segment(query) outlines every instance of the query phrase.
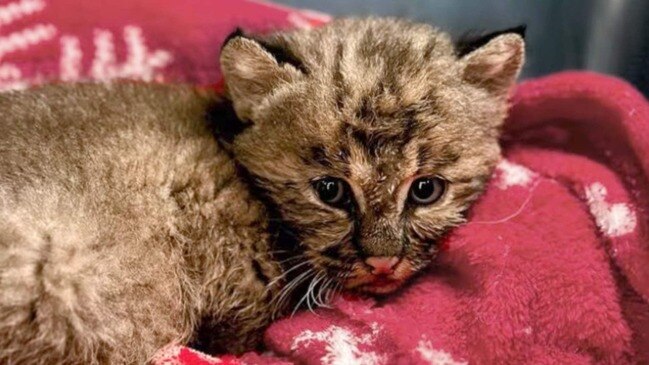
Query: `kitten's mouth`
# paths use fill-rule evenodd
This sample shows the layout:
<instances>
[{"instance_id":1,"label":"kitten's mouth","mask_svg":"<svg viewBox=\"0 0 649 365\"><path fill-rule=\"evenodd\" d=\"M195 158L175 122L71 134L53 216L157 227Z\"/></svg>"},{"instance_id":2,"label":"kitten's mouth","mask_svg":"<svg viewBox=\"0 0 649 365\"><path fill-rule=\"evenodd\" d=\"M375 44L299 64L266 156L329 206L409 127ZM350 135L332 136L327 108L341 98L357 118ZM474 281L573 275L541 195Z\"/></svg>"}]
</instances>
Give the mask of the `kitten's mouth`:
<instances>
[{"instance_id":1,"label":"kitten's mouth","mask_svg":"<svg viewBox=\"0 0 649 365\"><path fill-rule=\"evenodd\" d=\"M414 274L413 267L409 260L403 258L395 268L393 272L388 274L372 274L365 266L360 263L354 265L352 269L352 274L348 280L344 284L345 289L373 294L387 294L393 292L404 284L404 282Z\"/></svg>"}]
</instances>

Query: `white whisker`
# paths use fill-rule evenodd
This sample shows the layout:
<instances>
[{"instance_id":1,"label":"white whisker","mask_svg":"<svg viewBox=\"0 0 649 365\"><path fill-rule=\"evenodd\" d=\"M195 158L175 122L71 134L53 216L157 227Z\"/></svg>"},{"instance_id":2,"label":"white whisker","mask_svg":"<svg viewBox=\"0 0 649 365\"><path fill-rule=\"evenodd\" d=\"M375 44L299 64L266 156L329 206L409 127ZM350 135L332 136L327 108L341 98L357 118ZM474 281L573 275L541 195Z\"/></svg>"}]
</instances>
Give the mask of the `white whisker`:
<instances>
[{"instance_id":1,"label":"white whisker","mask_svg":"<svg viewBox=\"0 0 649 365\"><path fill-rule=\"evenodd\" d=\"M284 272L280 275L272 280L267 286L269 287L273 285L278 281L284 278L289 273L309 263L308 261L304 261L304 262L298 264L292 267L288 270Z\"/></svg>"},{"instance_id":2,"label":"white whisker","mask_svg":"<svg viewBox=\"0 0 649 365\"><path fill-rule=\"evenodd\" d=\"M308 298L310 294L311 286L313 284L313 280L305 294L295 306L291 314L292 317L297 311L303 302Z\"/></svg>"},{"instance_id":3,"label":"white whisker","mask_svg":"<svg viewBox=\"0 0 649 365\"><path fill-rule=\"evenodd\" d=\"M275 318L278 311L282 307L286 300L290 299L290 293L296 288L313 273L314 273L314 269L309 269L295 278L287 285L283 289L279 296L272 300L275 301L276 299L276 304L275 304L272 317Z\"/></svg>"},{"instance_id":4,"label":"white whisker","mask_svg":"<svg viewBox=\"0 0 649 365\"><path fill-rule=\"evenodd\" d=\"M318 298L318 305L321 307L328 308L332 308L329 304L328 296L331 290L330 286L333 282L333 279L329 278L325 282L320 288L317 298ZM323 296L324 293L324 298Z\"/></svg>"}]
</instances>

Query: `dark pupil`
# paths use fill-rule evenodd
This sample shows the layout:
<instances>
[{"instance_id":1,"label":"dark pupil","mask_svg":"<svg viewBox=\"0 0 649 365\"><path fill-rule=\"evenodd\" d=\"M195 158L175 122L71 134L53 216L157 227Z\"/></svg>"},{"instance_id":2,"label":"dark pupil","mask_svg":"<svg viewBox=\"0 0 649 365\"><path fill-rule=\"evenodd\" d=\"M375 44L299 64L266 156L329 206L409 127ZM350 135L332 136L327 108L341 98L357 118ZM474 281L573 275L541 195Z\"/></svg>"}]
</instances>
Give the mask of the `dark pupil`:
<instances>
[{"instance_id":1,"label":"dark pupil","mask_svg":"<svg viewBox=\"0 0 649 365\"><path fill-rule=\"evenodd\" d=\"M320 181L318 192L321 199L325 201L330 201L335 200L339 193L340 186L337 181L329 180L324 181Z\"/></svg>"},{"instance_id":2,"label":"dark pupil","mask_svg":"<svg viewBox=\"0 0 649 365\"><path fill-rule=\"evenodd\" d=\"M428 179L423 179L415 182L415 188L413 192L415 196L420 199L426 199L430 197L434 194L435 190L435 186L432 180Z\"/></svg>"}]
</instances>

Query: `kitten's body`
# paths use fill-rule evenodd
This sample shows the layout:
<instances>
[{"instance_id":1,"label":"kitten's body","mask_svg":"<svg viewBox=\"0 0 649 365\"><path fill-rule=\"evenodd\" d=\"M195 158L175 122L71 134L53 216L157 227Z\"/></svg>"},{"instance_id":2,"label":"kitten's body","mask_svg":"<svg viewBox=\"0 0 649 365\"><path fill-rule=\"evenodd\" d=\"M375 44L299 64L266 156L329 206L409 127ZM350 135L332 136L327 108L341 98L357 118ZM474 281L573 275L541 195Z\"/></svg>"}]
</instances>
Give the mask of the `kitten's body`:
<instances>
[{"instance_id":1,"label":"kitten's body","mask_svg":"<svg viewBox=\"0 0 649 365\"><path fill-rule=\"evenodd\" d=\"M0 363L25 364L74 362L91 364L93 357L103 363L142 363L158 348L172 341L188 341L200 320L207 331L210 316L219 324L210 335L224 350L237 351L255 346L271 312L264 283L256 277L255 264L270 278L279 272L268 256L268 239L263 206L248 197L248 191L236 177L232 160L217 146L203 119L209 99L183 88L132 84L118 84L108 87L97 85L46 86L26 93L0 94L0 131Z\"/></svg>"},{"instance_id":2,"label":"kitten's body","mask_svg":"<svg viewBox=\"0 0 649 365\"><path fill-rule=\"evenodd\" d=\"M499 156L496 132L505 115L507 91L522 64L522 38L513 34L502 35L466 55L458 55L448 37L427 26L392 20L342 20L317 30L278 35L259 41L239 36L228 40L221 57L227 90L237 121L213 111L230 103L180 87L126 84L48 86L24 92L0 95L0 355L0 363L23 364L56 363L138 363L146 360L156 349L172 341L191 342L209 351L241 351L258 345L263 329L301 281L315 280L320 286L385 293L395 289L430 261L436 251L435 241L450 227L461 222L463 212L479 194ZM423 204L411 202L411 183L422 176L442 180L447 185L436 201ZM321 177L334 178L348 189L345 205L326 204L314 189ZM391 256L398 264L377 274L370 259L384 260ZM286 278L298 279L283 287Z\"/></svg>"}]
</instances>

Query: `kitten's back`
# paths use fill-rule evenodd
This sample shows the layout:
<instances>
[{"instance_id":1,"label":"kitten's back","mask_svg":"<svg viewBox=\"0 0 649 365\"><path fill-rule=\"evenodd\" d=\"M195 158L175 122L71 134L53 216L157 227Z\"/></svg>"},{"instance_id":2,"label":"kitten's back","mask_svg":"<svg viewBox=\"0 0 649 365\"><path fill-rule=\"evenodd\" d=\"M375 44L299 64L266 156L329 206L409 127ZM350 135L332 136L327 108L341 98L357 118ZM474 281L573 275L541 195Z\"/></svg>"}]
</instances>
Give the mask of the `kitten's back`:
<instances>
[{"instance_id":1,"label":"kitten's back","mask_svg":"<svg viewBox=\"0 0 649 365\"><path fill-rule=\"evenodd\" d=\"M204 170L209 171L224 161L202 120L209 98L179 87L126 84L107 86L86 84L50 86L24 92L0 94L0 227L0 363L28 364L47 363L91 363L96 360L108 363L142 363L157 347L184 336L182 296L177 264L181 259L170 239L178 207L170 197ZM122 351L114 347L129 342L133 347ZM171 313L168 317L158 318L154 313ZM144 322L149 326L132 326Z\"/></svg>"}]
</instances>

